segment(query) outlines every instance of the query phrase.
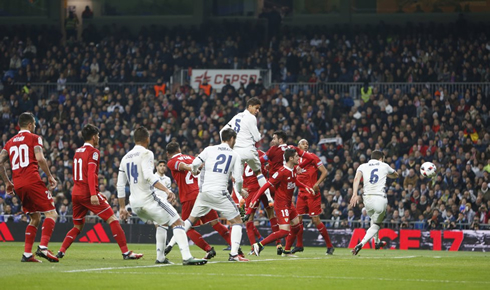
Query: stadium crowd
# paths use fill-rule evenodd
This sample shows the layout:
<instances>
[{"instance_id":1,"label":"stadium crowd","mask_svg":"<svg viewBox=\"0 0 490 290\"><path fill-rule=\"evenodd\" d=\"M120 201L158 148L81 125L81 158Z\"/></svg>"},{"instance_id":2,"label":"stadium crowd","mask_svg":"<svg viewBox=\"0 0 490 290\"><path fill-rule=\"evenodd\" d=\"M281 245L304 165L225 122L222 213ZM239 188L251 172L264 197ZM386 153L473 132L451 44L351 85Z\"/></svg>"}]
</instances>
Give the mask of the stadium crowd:
<instances>
[{"instance_id":1,"label":"stadium crowd","mask_svg":"<svg viewBox=\"0 0 490 290\"><path fill-rule=\"evenodd\" d=\"M0 29L0 68L4 73L0 90L2 146L17 132L17 116L24 111L33 111L39 123L35 133L43 137L48 164L60 181L54 192L61 223L71 214L72 160L75 149L83 144L80 132L84 124L93 123L101 129L100 140L101 159L99 176L100 192L106 196L117 212L116 186L117 172L121 158L132 147L131 132L141 124L152 131L150 148L158 159L166 159L165 146L172 141L177 141L188 155L195 155L208 145L219 143L219 129L239 111L243 111L248 97L257 96L263 101L257 124L264 138L257 146L266 151L275 129L287 132L290 145L304 138L310 141L310 151L321 157L329 173L322 187L323 211L321 218L330 220L328 227L369 226L367 214L360 207L348 207L356 168L368 159L372 150L383 149L389 164L399 172L401 178L388 181L387 192L389 205L385 222L394 227L427 228L479 228L489 223L490 193L488 185L490 171L489 92L484 86L464 91L448 91L444 86L405 90L405 86L384 91L377 90L377 82L490 82L490 47L486 25L463 23L452 26L407 26L402 28L383 25L355 29L310 27L303 30L284 27L279 35L272 36L264 45L261 28L232 23L188 29L178 28L168 30L155 27L144 28L133 39L127 30L113 26L98 30L89 25L82 34L83 41L77 43L72 37L62 46L60 32L50 27L18 27ZM234 68L235 69L258 68L272 70L273 81L290 83L359 82L367 84L363 95L350 95L348 91L320 90L314 94L307 88L298 90L265 88L260 80L236 89L229 85L221 92L192 89L187 83L175 88L157 89L168 82L177 68ZM0 220L25 221L18 198L5 195L4 185L0 185ZM418 172L423 161L432 161L438 168L438 175L432 180L422 178ZM34 83L56 83L50 90ZM70 83L87 83L72 87ZM172 190L179 194L174 183Z\"/></svg>"}]
</instances>

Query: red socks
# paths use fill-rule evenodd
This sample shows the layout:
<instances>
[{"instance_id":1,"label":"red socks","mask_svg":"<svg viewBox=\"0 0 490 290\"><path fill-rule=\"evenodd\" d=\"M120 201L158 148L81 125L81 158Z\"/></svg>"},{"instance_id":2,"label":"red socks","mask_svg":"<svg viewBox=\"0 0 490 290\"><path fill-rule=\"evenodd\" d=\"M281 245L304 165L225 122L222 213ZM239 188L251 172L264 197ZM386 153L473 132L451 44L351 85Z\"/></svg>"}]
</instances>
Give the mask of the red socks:
<instances>
[{"instance_id":1,"label":"red socks","mask_svg":"<svg viewBox=\"0 0 490 290\"><path fill-rule=\"evenodd\" d=\"M123 230L120 225L119 221L118 220L114 220L114 221L110 223L111 230L114 238L118 244L123 254L128 252L129 251L127 245L125 234Z\"/></svg>"},{"instance_id":2,"label":"red socks","mask_svg":"<svg viewBox=\"0 0 490 290\"><path fill-rule=\"evenodd\" d=\"M210 250L211 250L211 246L203 239L202 235L192 228L190 228L187 232L187 236L199 247L203 250L207 252Z\"/></svg>"},{"instance_id":3,"label":"red socks","mask_svg":"<svg viewBox=\"0 0 490 290\"><path fill-rule=\"evenodd\" d=\"M323 223L319 223L317 226L317 228L323 237L326 243L327 247L328 248L332 248L333 246L330 239L329 235L325 226Z\"/></svg>"},{"instance_id":4,"label":"red socks","mask_svg":"<svg viewBox=\"0 0 490 290\"><path fill-rule=\"evenodd\" d=\"M256 242L254 230L255 226L254 227L253 221L248 221L246 224L246 229L247 235L249 239L251 245L252 245Z\"/></svg>"},{"instance_id":5,"label":"red socks","mask_svg":"<svg viewBox=\"0 0 490 290\"><path fill-rule=\"evenodd\" d=\"M300 225L299 230L296 237L296 247L303 247L303 237L304 227L303 223L298 224Z\"/></svg>"},{"instance_id":6,"label":"red socks","mask_svg":"<svg viewBox=\"0 0 490 290\"><path fill-rule=\"evenodd\" d=\"M279 231L279 227L277 222L277 218L275 217L270 219L270 223L272 231L272 232L276 232ZM277 240L276 241L276 245L281 243L281 240L279 239Z\"/></svg>"},{"instance_id":7,"label":"red socks","mask_svg":"<svg viewBox=\"0 0 490 290\"><path fill-rule=\"evenodd\" d=\"M213 225L213 229L217 231L225 240L230 246L231 244L231 239L230 232L226 226L218 222L217 224Z\"/></svg>"},{"instance_id":8,"label":"red socks","mask_svg":"<svg viewBox=\"0 0 490 290\"><path fill-rule=\"evenodd\" d=\"M78 228L74 227L67 233L67 234L65 238L59 251L65 253L68 248L69 248L76 238L80 233L80 231Z\"/></svg>"},{"instance_id":9,"label":"red socks","mask_svg":"<svg viewBox=\"0 0 490 290\"><path fill-rule=\"evenodd\" d=\"M37 232L37 228L29 224L26 229L25 236L25 248L24 252L27 253L32 253L32 249L35 238Z\"/></svg>"},{"instance_id":10,"label":"red socks","mask_svg":"<svg viewBox=\"0 0 490 290\"><path fill-rule=\"evenodd\" d=\"M284 249L285 251L289 251L290 250L293 243L296 238L298 231L299 233L300 228L300 224L296 224L296 225L291 226L291 230L289 234L286 239L286 244Z\"/></svg>"},{"instance_id":11,"label":"red socks","mask_svg":"<svg viewBox=\"0 0 490 290\"><path fill-rule=\"evenodd\" d=\"M41 247L45 247L47 248L51 237L54 230L55 224L55 220L54 220L50 218L45 218L42 227L42 234L40 244Z\"/></svg>"},{"instance_id":12,"label":"red socks","mask_svg":"<svg viewBox=\"0 0 490 290\"><path fill-rule=\"evenodd\" d=\"M289 234L289 231L281 229L280 229L277 231L272 233L263 240L261 242L262 245L264 245L268 244L277 240L279 240L285 237Z\"/></svg>"}]
</instances>

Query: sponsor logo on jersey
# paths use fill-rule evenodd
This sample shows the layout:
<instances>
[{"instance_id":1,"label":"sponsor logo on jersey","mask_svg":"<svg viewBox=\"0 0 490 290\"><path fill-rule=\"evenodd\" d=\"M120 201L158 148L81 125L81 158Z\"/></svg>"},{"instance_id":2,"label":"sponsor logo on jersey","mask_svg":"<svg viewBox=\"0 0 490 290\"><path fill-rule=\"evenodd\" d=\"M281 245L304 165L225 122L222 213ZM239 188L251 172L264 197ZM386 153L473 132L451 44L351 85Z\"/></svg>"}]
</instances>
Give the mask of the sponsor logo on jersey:
<instances>
[{"instance_id":1,"label":"sponsor logo on jersey","mask_svg":"<svg viewBox=\"0 0 490 290\"><path fill-rule=\"evenodd\" d=\"M275 178L273 179L277 178L277 177L279 173L277 172L273 174L272 178Z\"/></svg>"},{"instance_id":2,"label":"sponsor logo on jersey","mask_svg":"<svg viewBox=\"0 0 490 290\"><path fill-rule=\"evenodd\" d=\"M40 137L38 137L38 142L41 146L43 143L42 142L42 138Z\"/></svg>"},{"instance_id":3,"label":"sponsor logo on jersey","mask_svg":"<svg viewBox=\"0 0 490 290\"><path fill-rule=\"evenodd\" d=\"M295 187L295 183L293 182L288 182L287 189L294 189Z\"/></svg>"}]
</instances>

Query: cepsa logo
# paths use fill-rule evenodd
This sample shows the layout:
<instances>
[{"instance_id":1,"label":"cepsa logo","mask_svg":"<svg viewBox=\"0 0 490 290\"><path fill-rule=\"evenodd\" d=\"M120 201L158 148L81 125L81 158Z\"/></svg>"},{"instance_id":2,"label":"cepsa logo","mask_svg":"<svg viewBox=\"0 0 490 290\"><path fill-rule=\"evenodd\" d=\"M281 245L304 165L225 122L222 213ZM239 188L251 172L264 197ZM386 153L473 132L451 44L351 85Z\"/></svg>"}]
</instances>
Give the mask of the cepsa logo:
<instances>
[{"instance_id":1,"label":"cepsa logo","mask_svg":"<svg viewBox=\"0 0 490 290\"><path fill-rule=\"evenodd\" d=\"M193 87L197 88L206 80L213 88L217 89L221 89L225 85L227 80L230 80L230 84L238 89L241 83L248 84L251 78L256 82L260 76L260 70L192 70L192 83Z\"/></svg>"}]
</instances>

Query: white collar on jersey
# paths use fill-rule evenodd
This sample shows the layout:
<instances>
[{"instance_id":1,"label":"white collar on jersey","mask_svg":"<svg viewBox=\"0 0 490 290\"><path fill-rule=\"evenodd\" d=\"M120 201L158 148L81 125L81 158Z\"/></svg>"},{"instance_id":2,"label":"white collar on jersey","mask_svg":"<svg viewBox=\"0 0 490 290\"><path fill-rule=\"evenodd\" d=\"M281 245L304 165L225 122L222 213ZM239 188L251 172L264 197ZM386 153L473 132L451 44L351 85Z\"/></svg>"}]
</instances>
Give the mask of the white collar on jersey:
<instances>
[{"instance_id":1,"label":"white collar on jersey","mask_svg":"<svg viewBox=\"0 0 490 290\"><path fill-rule=\"evenodd\" d=\"M140 145L135 145L133 149L136 149L138 147L142 147L140 148L146 149L144 146Z\"/></svg>"},{"instance_id":2,"label":"white collar on jersey","mask_svg":"<svg viewBox=\"0 0 490 290\"><path fill-rule=\"evenodd\" d=\"M172 159L181 155L182 155L182 153L178 153L174 155L169 159Z\"/></svg>"},{"instance_id":3,"label":"white collar on jersey","mask_svg":"<svg viewBox=\"0 0 490 290\"><path fill-rule=\"evenodd\" d=\"M222 142L224 143L219 144L221 145L219 146L224 145L229 148L231 149L231 146L230 148L229 144Z\"/></svg>"},{"instance_id":4,"label":"white collar on jersey","mask_svg":"<svg viewBox=\"0 0 490 290\"><path fill-rule=\"evenodd\" d=\"M25 133L23 132L32 133L28 130L21 130L17 133Z\"/></svg>"},{"instance_id":5,"label":"white collar on jersey","mask_svg":"<svg viewBox=\"0 0 490 290\"><path fill-rule=\"evenodd\" d=\"M293 172L293 169L290 168L285 164L284 163L283 167L292 172Z\"/></svg>"},{"instance_id":6,"label":"white collar on jersey","mask_svg":"<svg viewBox=\"0 0 490 290\"><path fill-rule=\"evenodd\" d=\"M87 145L88 146L94 147L92 144L88 143L84 143L82 147Z\"/></svg>"}]
</instances>

